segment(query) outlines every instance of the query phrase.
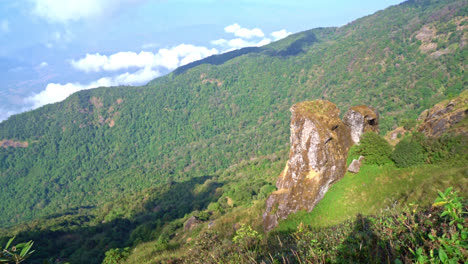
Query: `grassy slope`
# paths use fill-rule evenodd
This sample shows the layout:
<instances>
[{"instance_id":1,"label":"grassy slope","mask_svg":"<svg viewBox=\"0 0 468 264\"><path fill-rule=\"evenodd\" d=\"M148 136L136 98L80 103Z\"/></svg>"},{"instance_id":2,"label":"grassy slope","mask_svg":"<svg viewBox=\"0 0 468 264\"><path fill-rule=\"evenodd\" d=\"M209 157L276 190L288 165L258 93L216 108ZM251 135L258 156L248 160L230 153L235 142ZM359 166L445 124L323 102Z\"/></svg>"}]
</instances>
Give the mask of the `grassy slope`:
<instances>
[{"instance_id":1,"label":"grassy slope","mask_svg":"<svg viewBox=\"0 0 468 264\"><path fill-rule=\"evenodd\" d=\"M364 165L358 174L347 173L344 178L332 186L319 204L309 213L303 211L289 216L287 220L281 222L277 230L295 230L300 222L317 227L321 227L335 225L347 220L353 219L357 214L368 215L378 214L383 210L390 209L396 206L407 205L412 202L422 206L427 206L437 198L437 191L443 191L448 187L452 186L461 193L468 193L468 169L467 165L454 167L450 164L438 164L436 165L425 165L414 168L397 169L392 164L381 167L374 165Z\"/></svg>"}]
</instances>

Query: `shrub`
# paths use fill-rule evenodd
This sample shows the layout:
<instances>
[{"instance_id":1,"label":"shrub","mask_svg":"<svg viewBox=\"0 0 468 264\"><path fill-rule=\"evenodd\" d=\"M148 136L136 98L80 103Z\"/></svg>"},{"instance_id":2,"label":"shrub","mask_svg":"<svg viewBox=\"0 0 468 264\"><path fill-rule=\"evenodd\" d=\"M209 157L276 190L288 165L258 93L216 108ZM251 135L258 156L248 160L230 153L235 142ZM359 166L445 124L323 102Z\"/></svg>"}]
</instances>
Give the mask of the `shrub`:
<instances>
[{"instance_id":1,"label":"shrub","mask_svg":"<svg viewBox=\"0 0 468 264\"><path fill-rule=\"evenodd\" d=\"M117 248L108 250L105 254L105 258L102 263L103 264L117 264L123 262L130 254L130 248L127 247L127 248L120 249L122 248Z\"/></svg>"},{"instance_id":2,"label":"shrub","mask_svg":"<svg viewBox=\"0 0 468 264\"><path fill-rule=\"evenodd\" d=\"M259 244L262 239L262 236L256 231L251 228L251 226L247 225L241 225L241 227L237 230L235 235L233 238L233 242L245 251L256 250Z\"/></svg>"},{"instance_id":3,"label":"shrub","mask_svg":"<svg viewBox=\"0 0 468 264\"><path fill-rule=\"evenodd\" d=\"M468 155L468 147L467 140L462 137L463 136L457 135L445 134L438 138L428 138L423 134L418 132L412 134L412 141L415 141L423 147L429 163L435 163L452 159L453 160L457 160L461 162L466 162Z\"/></svg>"},{"instance_id":4,"label":"shrub","mask_svg":"<svg viewBox=\"0 0 468 264\"><path fill-rule=\"evenodd\" d=\"M393 162L389 159L392 153L392 149L389 143L382 137L375 133L371 132L367 132L362 135L359 145L356 148L356 153L365 157L365 162L368 164L374 164L381 165Z\"/></svg>"},{"instance_id":5,"label":"shrub","mask_svg":"<svg viewBox=\"0 0 468 264\"><path fill-rule=\"evenodd\" d=\"M417 142L413 140L408 139L404 139L397 144L390 158L395 162L396 166L401 168L408 167L424 163L426 159L424 148Z\"/></svg>"}]
</instances>

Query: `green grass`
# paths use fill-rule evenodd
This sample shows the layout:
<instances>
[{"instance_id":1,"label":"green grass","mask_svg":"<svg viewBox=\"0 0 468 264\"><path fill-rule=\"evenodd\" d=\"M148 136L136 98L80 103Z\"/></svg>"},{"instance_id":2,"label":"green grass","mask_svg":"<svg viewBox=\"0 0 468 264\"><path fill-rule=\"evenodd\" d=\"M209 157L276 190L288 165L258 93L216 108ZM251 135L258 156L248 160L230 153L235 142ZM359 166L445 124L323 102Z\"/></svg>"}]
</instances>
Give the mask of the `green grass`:
<instances>
[{"instance_id":1,"label":"green grass","mask_svg":"<svg viewBox=\"0 0 468 264\"><path fill-rule=\"evenodd\" d=\"M333 185L316 207L309 213L302 211L291 215L285 220L280 222L276 230L280 231L295 230L301 222L316 227L323 227L335 225L354 218L357 214L368 215L373 215L396 206L398 208L400 204L415 203L422 206L429 205L437 196L437 191L445 189L450 186L461 193L468 192L468 166L452 167L442 164L435 165L425 165L411 168L399 169L391 165L380 166L374 165L364 165L358 174L347 173L343 179Z\"/></svg>"}]
</instances>

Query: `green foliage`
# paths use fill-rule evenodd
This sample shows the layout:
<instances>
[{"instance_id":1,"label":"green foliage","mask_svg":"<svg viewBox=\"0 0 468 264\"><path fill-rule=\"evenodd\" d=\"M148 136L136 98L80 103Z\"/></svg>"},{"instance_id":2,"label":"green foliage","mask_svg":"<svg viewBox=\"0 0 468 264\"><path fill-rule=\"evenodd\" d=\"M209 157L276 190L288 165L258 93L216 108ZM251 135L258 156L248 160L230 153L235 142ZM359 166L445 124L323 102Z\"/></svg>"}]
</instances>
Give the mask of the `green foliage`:
<instances>
[{"instance_id":1,"label":"green foliage","mask_svg":"<svg viewBox=\"0 0 468 264\"><path fill-rule=\"evenodd\" d=\"M424 148L424 151L427 156L427 161L430 163L437 163L442 161L451 160L455 162L459 162L463 163L468 160L468 143L467 139L459 135L445 134L438 138L429 138L425 137L423 133L413 133L411 139L411 140L416 142Z\"/></svg>"},{"instance_id":2,"label":"green foliage","mask_svg":"<svg viewBox=\"0 0 468 264\"><path fill-rule=\"evenodd\" d=\"M12 243L15 238L16 237L12 237L6 244L5 247L1 250L0 255L0 263L15 263L17 264L22 262L29 258L35 251L36 250L31 250L32 247L34 243L35 242L31 241L25 243L21 243L14 246L13 247Z\"/></svg>"},{"instance_id":3,"label":"green foliage","mask_svg":"<svg viewBox=\"0 0 468 264\"><path fill-rule=\"evenodd\" d=\"M404 119L400 122L400 126L404 126L402 127L406 130L410 130L414 128L416 126L417 122L415 119Z\"/></svg>"},{"instance_id":4,"label":"green foliage","mask_svg":"<svg viewBox=\"0 0 468 264\"><path fill-rule=\"evenodd\" d=\"M365 163L370 164L383 165L391 162L390 157L392 153L392 149L389 143L381 136L375 133L371 132L365 132L362 136L358 146L357 146L354 153L361 155L365 157Z\"/></svg>"},{"instance_id":5,"label":"green foliage","mask_svg":"<svg viewBox=\"0 0 468 264\"><path fill-rule=\"evenodd\" d=\"M262 237L257 231L253 230L251 226L243 224L242 224L240 228L236 231L235 235L232 240L238 246L245 251L255 251L257 248Z\"/></svg>"},{"instance_id":6,"label":"green foliage","mask_svg":"<svg viewBox=\"0 0 468 264\"><path fill-rule=\"evenodd\" d=\"M108 250L105 254L105 257L102 263L103 264L115 264L124 263L125 259L130 255L130 248L126 247L128 248L117 248Z\"/></svg>"},{"instance_id":7,"label":"green foliage","mask_svg":"<svg viewBox=\"0 0 468 264\"><path fill-rule=\"evenodd\" d=\"M413 140L409 139L403 139L396 145L391 157L397 167L404 168L417 165L422 164L426 161L426 157L424 149L419 143Z\"/></svg>"}]
</instances>

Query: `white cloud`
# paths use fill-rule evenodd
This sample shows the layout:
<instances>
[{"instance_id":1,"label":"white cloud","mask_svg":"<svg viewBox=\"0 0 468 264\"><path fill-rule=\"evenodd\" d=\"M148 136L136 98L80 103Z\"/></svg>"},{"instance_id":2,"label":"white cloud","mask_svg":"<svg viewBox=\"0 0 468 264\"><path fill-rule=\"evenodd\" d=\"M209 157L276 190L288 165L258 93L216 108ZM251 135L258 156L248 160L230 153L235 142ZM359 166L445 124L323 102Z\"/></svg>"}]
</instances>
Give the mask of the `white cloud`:
<instances>
[{"instance_id":1,"label":"white cloud","mask_svg":"<svg viewBox=\"0 0 468 264\"><path fill-rule=\"evenodd\" d=\"M47 62L43 62L39 64L38 67L41 68L49 66L48 65L48 63Z\"/></svg>"},{"instance_id":2,"label":"white cloud","mask_svg":"<svg viewBox=\"0 0 468 264\"><path fill-rule=\"evenodd\" d=\"M225 32L233 34L238 37L230 40L227 40L223 38L211 41L211 44L222 47L224 48L223 52L229 51L246 47L258 47L266 45L272 42L272 39L266 37L262 30L258 28L250 29L244 28L235 22L234 24L229 25L224 28ZM286 37L291 34L285 29L273 32L269 35L271 35L274 41L276 41Z\"/></svg>"},{"instance_id":3,"label":"white cloud","mask_svg":"<svg viewBox=\"0 0 468 264\"><path fill-rule=\"evenodd\" d=\"M140 70L132 74L127 72L116 77L115 77L113 81L115 83L112 85L138 85L146 83L152 80L161 75L159 71L154 70L149 67Z\"/></svg>"},{"instance_id":4,"label":"white cloud","mask_svg":"<svg viewBox=\"0 0 468 264\"><path fill-rule=\"evenodd\" d=\"M250 39L256 37L264 37L265 35L261 29L257 28L252 29L242 28L239 24L235 23L224 28L225 32L229 33L233 33L235 36L246 39Z\"/></svg>"},{"instance_id":5,"label":"white cloud","mask_svg":"<svg viewBox=\"0 0 468 264\"><path fill-rule=\"evenodd\" d=\"M140 0L30 0L34 5L33 13L51 22L67 23L72 21L76 21L92 17L98 17L106 13L112 12L124 7L125 4L134 4L138 2L143 2Z\"/></svg>"},{"instance_id":6,"label":"white cloud","mask_svg":"<svg viewBox=\"0 0 468 264\"><path fill-rule=\"evenodd\" d=\"M138 54L134 52L121 52L111 55L112 56L100 55L99 53L93 54L88 54L83 58L77 61L73 60L71 61L71 65L76 69L88 72L92 71L96 72L103 71L113 71L122 69L126 69L132 67L138 67L140 68L151 65L154 58L154 54L150 52L145 52L143 51Z\"/></svg>"},{"instance_id":7,"label":"white cloud","mask_svg":"<svg viewBox=\"0 0 468 264\"><path fill-rule=\"evenodd\" d=\"M211 42L214 45L220 46L225 48L226 50L224 51L229 51L231 50L238 49L246 47L259 47L271 43L271 39L267 38L264 38L259 41L248 41L241 38L237 38L229 40L221 39L215 40Z\"/></svg>"},{"instance_id":8,"label":"white cloud","mask_svg":"<svg viewBox=\"0 0 468 264\"><path fill-rule=\"evenodd\" d=\"M229 25L224 28L225 32L231 33L235 33L237 30L241 29L240 25L237 24L237 23L233 23L235 24Z\"/></svg>"},{"instance_id":9,"label":"white cloud","mask_svg":"<svg viewBox=\"0 0 468 264\"><path fill-rule=\"evenodd\" d=\"M284 38L292 34L292 33L287 31L286 29L281 29L283 30L276 31L271 33L271 35L274 39L274 41L276 41Z\"/></svg>"},{"instance_id":10,"label":"white cloud","mask_svg":"<svg viewBox=\"0 0 468 264\"><path fill-rule=\"evenodd\" d=\"M159 72L148 67L133 73L126 73L113 77L105 77L87 84L75 83L60 84L54 83L49 83L46 88L46 89L37 94L26 98L25 102L31 105L33 109L40 107L44 105L62 101L72 94L79 91L100 87L106 87L122 85L138 85L143 84L161 75Z\"/></svg>"},{"instance_id":11,"label":"white cloud","mask_svg":"<svg viewBox=\"0 0 468 264\"><path fill-rule=\"evenodd\" d=\"M3 31L5 33L11 32L10 31L9 21L4 19L4 20L1 21L0 26L1 31Z\"/></svg>"},{"instance_id":12,"label":"white cloud","mask_svg":"<svg viewBox=\"0 0 468 264\"><path fill-rule=\"evenodd\" d=\"M214 54L219 54L218 50L194 45L182 44L169 49L161 49L156 53L142 51L138 54L134 52L120 52L109 56L97 54L88 54L83 58L77 61L73 60L71 62L72 66L76 69L88 72L113 71L131 68L131 67L140 68L135 72L128 72L112 77L105 77L87 84L75 83L57 84L59 83L49 83L44 90L25 99L26 103L32 106L33 109L44 105L62 101L72 94L79 91L103 86L134 85L141 85L160 76L162 74L154 68L163 67L172 70L178 67ZM39 65L46 65L45 61Z\"/></svg>"},{"instance_id":13,"label":"white cloud","mask_svg":"<svg viewBox=\"0 0 468 264\"><path fill-rule=\"evenodd\" d=\"M214 54L220 53L215 49L209 49L205 47L183 44L182 44L170 49L161 49L156 53L144 51L139 53L131 52L120 52L109 56L97 54L88 54L83 58L76 61L72 59L71 65L76 69L88 72L113 71L134 67L138 68L153 67L163 67L172 70L178 67Z\"/></svg>"},{"instance_id":14,"label":"white cloud","mask_svg":"<svg viewBox=\"0 0 468 264\"><path fill-rule=\"evenodd\" d=\"M155 53L155 58L153 66L161 66L166 68L170 70L173 70L180 66L182 66L191 62L219 53L218 49L209 49L205 47L190 45L186 44L182 44L177 46L170 49L160 49L156 55Z\"/></svg>"}]
</instances>

